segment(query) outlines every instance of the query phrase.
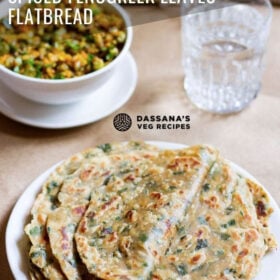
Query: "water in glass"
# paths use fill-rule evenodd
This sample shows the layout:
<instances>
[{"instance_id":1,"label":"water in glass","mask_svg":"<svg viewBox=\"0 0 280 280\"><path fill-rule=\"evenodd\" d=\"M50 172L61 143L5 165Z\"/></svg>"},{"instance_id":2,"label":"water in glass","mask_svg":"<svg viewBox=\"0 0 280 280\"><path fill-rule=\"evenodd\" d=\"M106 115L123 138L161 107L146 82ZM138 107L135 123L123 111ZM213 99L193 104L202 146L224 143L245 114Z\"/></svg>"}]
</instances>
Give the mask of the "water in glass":
<instances>
[{"instance_id":1,"label":"water in glass","mask_svg":"<svg viewBox=\"0 0 280 280\"><path fill-rule=\"evenodd\" d=\"M263 15L256 9L252 7L244 5L233 5L225 8L189 15L182 17L183 55L183 64L185 72L185 77L184 86L187 94L192 102L202 109L217 113L229 113L239 111L249 104L256 96L260 89L262 69L262 60L268 33L269 23L266 28L263 26L264 20Z\"/></svg>"}]
</instances>

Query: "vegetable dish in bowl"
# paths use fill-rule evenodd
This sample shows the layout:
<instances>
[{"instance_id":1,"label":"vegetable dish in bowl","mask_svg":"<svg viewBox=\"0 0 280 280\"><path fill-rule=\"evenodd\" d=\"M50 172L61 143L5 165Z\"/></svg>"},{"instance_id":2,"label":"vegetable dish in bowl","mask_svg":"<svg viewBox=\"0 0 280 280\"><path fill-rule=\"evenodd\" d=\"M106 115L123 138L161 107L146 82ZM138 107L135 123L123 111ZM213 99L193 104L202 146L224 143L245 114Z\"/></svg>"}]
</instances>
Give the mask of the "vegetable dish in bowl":
<instances>
[{"instance_id":1,"label":"vegetable dish in bowl","mask_svg":"<svg viewBox=\"0 0 280 280\"><path fill-rule=\"evenodd\" d=\"M58 22L52 17L52 23L46 24L43 14L37 17L43 19L44 25L35 16L33 24L27 22L27 17L30 21L30 15L34 16L36 9L46 10L39 4L26 4L20 8L20 14L23 18L19 18L18 10L14 10L16 16L0 20L0 67L0 80L14 92L19 95L36 102L55 105L73 103L96 93L98 89L109 81L117 68L128 53L132 40L132 29L129 17L124 9L119 5L106 2L100 5L92 4L69 4L64 0L59 5L48 4L46 9L53 12L62 11L62 15ZM73 19L77 13L77 7L81 17L86 19L89 14L85 12L90 11L91 24L67 23L69 14ZM27 16L27 11L33 9L35 11ZM3 7L6 2L1 2L0 7L1 12ZM72 9L72 15L68 13ZM25 20L24 24L20 23Z\"/></svg>"},{"instance_id":2,"label":"vegetable dish in bowl","mask_svg":"<svg viewBox=\"0 0 280 280\"><path fill-rule=\"evenodd\" d=\"M92 10L93 20L93 24L80 24L70 25L58 23L58 24L47 25L42 23L38 24L18 24L18 18L14 17L10 25L7 17L3 19L0 25L0 64L17 73L36 78L51 79L61 79L77 77L93 72L102 68L112 61L120 52L123 47L126 37L125 24L122 18L118 15L104 11L101 6L94 4L70 4L65 0L58 4L25 4L20 10L20 16L23 21L27 10L42 9L47 8L52 10L57 9L64 11L74 6L80 9L83 15L85 8ZM34 18L36 13L32 13Z\"/></svg>"}]
</instances>

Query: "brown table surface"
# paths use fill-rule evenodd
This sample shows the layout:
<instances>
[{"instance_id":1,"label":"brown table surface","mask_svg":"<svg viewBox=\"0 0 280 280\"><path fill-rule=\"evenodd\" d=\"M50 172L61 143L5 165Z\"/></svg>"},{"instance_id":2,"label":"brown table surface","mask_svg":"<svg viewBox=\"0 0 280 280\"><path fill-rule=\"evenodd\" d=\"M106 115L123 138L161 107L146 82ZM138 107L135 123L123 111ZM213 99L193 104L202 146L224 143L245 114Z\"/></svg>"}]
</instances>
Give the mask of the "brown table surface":
<instances>
[{"instance_id":1,"label":"brown table surface","mask_svg":"<svg viewBox=\"0 0 280 280\"><path fill-rule=\"evenodd\" d=\"M179 18L141 25L134 28L134 39L132 47L132 52L137 62L139 73L139 79L135 93L131 99L119 112L125 112L133 116L140 114L189 114L191 118L191 129L170 131L156 130L139 130L135 125L127 132L117 132L113 127L112 122L114 114L96 123L79 128L55 131L29 127L15 122L0 114L0 211L1 215L0 224L0 278L5 280L14 279L8 267L5 250L5 230L9 215L15 202L31 181L53 164L84 148L105 142L135 139L156 140L176 142L189 144L206 143L219 148L224 156L239 164L255 176L270 192L280 205L280 52L280 9L275 7L270 39L268 46L266 61L267 66L264 74L262 90L258 98L246 109L238 114L227 116L217 116L199 110L191 104L185 95L183 88L183 74L181 62L180 22Z\"/></svg>"}]
</instances>

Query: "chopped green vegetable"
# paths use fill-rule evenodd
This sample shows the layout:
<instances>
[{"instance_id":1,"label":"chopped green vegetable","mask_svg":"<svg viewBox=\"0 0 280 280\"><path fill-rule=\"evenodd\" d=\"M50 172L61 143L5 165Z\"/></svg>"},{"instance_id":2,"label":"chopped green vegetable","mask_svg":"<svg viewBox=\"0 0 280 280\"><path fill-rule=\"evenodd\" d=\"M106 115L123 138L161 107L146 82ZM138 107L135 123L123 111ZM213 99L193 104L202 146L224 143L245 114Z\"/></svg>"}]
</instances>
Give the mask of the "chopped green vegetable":
<instances>
[{"instance_id":1,"label":"chopped green vegetable","mask_svg":"<svg viewBox=\"0 0 280 280\"><path fill-rule=\"evenodd\" d=\"M3 41L0 41L0 55L2 55L6 54L10 52L10 48L9 44Z\"/></svg>"},{"instance_id":2,"label":"chopped green vegetable","mask_svg":"<svg viewBox=\"0 0 280 280\"><path fill-rule=\"evenodd\" d=\"M81 48L79 44L80 43L74 40L66 40L66 46L71 49L74 53L78 52Z\"/></svg>"},{"instance_id":3,"label":"chopped green vegetable","mask_svg":"<svg viewBox=\"0 0 280 280\"><path fill-rule=\"evenodd\" d=\"M41 78L43 73L42 72L42 65L35 65L36 72L36 76L37 78Z\"/></svg>"},{"instance_id":4,"label":"chopped green vegetable","mask_svg":"<svg viewBox=\"0 0 280 280\"><path fill-rule=\"evenodd\" d=\"M181 175L185 173L185 171L175 171L174 170L173 175Z\"/></svg>"},{"instance_id":5,"label":"chopped green vegetable","mask_svg":"<svg viewBox=\"0 0 280 280\"><path fill-rule=\"evenodd\" d=\"M122 169L119 173L123 175L124 174L126 174L132 171L132 169L128 168L124 169Z\"/></svg>"},{"instance_id":6,"label":"chopped green vegetable","mask_svg":"<svg viewBox=\"0 0 280 280\"><path fill-rule=\"evenodd\" d=\"M177 266L176 265L176 269L179 275L182 276L186 275L187 273L187 268L185 264L181 264Z\"/></svg>"},{"instance_id":7,"label":"chopped green vegetable","mask_svg":"<svg viewBox=\"0 0 280 280\"><path fill-rule=\"evenodd\" d=\"M29 230L30 235L34 236L35 235L39 235L41 232L41 228L37 226L33 227L35 228L30 229L30 232Z\"/></svg>"},{"instance_id":8,"label":"chopped green vegetable","mask_svg":"<svg viewBox=\"0 0 280 280\"><path fill-rule=\"evenodd\" d=\"M75 259L70 259L66 261L73 267L76 268L77 267L77 263L76 263Z\"/></svg>"},{"instance_id":9,"label":"chopped green vegetable","mask_svg":"<svg viewBox=\"0 0 280 280\"><path fill-rule=\"evenodd\" d=\"M141 233L139 236L139 240L143 242L147 241L148 237L145 233Z\"/></svg>"},{"instance_id":10,"label":"chopped green vegetable","mask_svg":"<svg viewBox=\"0 0 280 280\"><path fill-rule=\"evenodd\" d=\"M197 246L196 244L195 250L200 250L200 249L208 247L208 240L206 239L198 239L197 242Z\"/></svg>"},{"instance_id":11,"label":"chopped green vegetable","mask_svg":"<svg viewBox=\"0 0 280 280\"><path fill-rule=\"evenodd\" d=\"M100 8L96 7L90 9L92 10L94 16L100 14L101 12Z\"/></svg>"},{"instance_id":12,"label":"chopped green vegetable","mask_svg":"<svg viewBox=\"0 0 280 280\"><path fill-rule=\"evenodd\" d=\"M30 254L31 259L41 257L46 258L46 252L43 250L38 250L40 251L35 251Z\"/></svg>"},{"instance_id":13,"label":"chopped green vegetable","mask_svg":"<svg viewBox=\"0 0 280 280\"><path fill-rule=\"evenodd\" d=\"M231 206L230 206L226 208L225 211L226 215L227 215L231 214L234 210L235 209Z\"/></svg>"},{"instance_id":14,"label":"chopped green vegetable","mask_svg":"<svg viewBox=\"0 0 280 280\"><path fill-rule=\"evenodd\" d=\"M133 142L134 149L135 148L141 148L141 143L137 142Z\"/></svg>"},{"instance_id":15,"label":"chopped green vegetable","mask_svg":"<svg viewBox=\"0 0 280 280\"><path fill-rule=\"evenodd\" d=\"M223 228L228 228L228 227L236 225L236 221L233 219L228 222L229 223L223 224L220 226Z\"/></svg>"},{"instance_id":16,"label":"chopped green vegetable","mask_svg":"<svg viewBox=\"0 0 280 280\"><path fill-rule=\"evenodd\" d=\"M103 185L108 185L108 183L109 183L112 176L113 175L110 175L104 180Z\"/></svg>"},{"instance_id":17,"label":"chopped green vegetable","mask_svg":"<svg viewBox=\"0 0 280 280\"><path fill-rule=\"evenodd\" d=\"M91 64L93 60L94 56L94 55L90 53L89 55L88 53L88 57L87 60L89 64Z\"/></svg>"},{"instance_id":18,"label":"chopped green vegetable","mask_svg":"<svg viewBox=\"0 0 280 280\"><path fill-rule=\"evenodd\" d=\"M224 255L224 251L222 250L217 250L215 254L215 255L219 257Z\"/></svg>"},{"instance_id":19,"label":"chopped green vegetable","mask_svg":"<svg viewBox=\"0 0 280 280\"><path fill-rule=\"evenodd\" d=\"M58 183L56 181L52 181L48 184L47 188L47 192L49 195L54 188L58 187Z\"/></svg>"},{"instance_id":20,"label":"chopped green vegetable","mask_svg":"<svg viewBox=\"0 0 280 280\"><path fill-rule=\"evenodd\" d=\"M202 187L204 192L206 192L210 190L210 185L207 183L202 186L204 187Z\"/></svg>"},{"instance_id":21,"label":"chopped green vegetable","mask_svg":"<svg viewBox=\"0 0 280 280\"><path fill-rule=\"evenodd\" d=\"M165 254L166 255L169 253L170 249L170 247L166 249Z\"/></svg>"},{"instance_id":22,"label":"chopped green vegetable","mask_svg":"<svg viewBox=\"0 0 280 280\"><path fill-rule=\"evenodd\" d=\"M220 236L222 240L227 241L230 237L230 235L226 233L222 233Z\"/></svg>"},{"instance_id":23,"label":"chopped green vegetable","mask_svg":"<svg viewBox=\"0 0 280 280\"><path fill-rule=\"evenodd\" d=\"M99 145L98 148L101 148L99 149L103 150L104 153L108 153L111 152L112 148L110 144L108 143L104 143L106 144Z\"/></svg>"},{"instance_id":24,"label":"chopped green vegetable","mask_svg":"<svg viewBox=\"0 0 280 280\"><path fill-rule=\"evenodd\" d=\"M57 208L59 204L58 197L53 195L49 195L49 199L52 204L51 206L52 210L56 209Z\"/></svg>"},{"instance_id":25,"label":"chopped green vegetable","mask_svg":"<svg viewBox=\"0 0 280 280\"><path fill-rule=\"evenodd\" d=\"M229 221L228 224L229 226L233 226L236 225L236 221L233 219Z\"/></svg>"},{"instance_id":26,"label":"chopped green vegetable","mask_svg":"<svg viewBox=\"0 0 280 280\"><path fill-rule=\"evenodd\" d=\"M64 75L61 73L56 73L54 77L54 79L65 79Z\"/></svg>"},{"instance_id":27,"label":"chopped green vegetable","mask_svg":"<svg viewBox=\"0 0 280 280\"><path fill-rule=\"evenodd\" d=\"M126 187L122 189L117 192L119 194L121 194L127 191L128 188Z\"/></svg>"},{"instance_id":28,"label":"chopped green vegetable","mask_svg":"<svg viewBox=\"0 0 280 280\"><path fill-rule=\"evenodd\" d=\"M235 274L236 272L236 270L231 268L228 268L224 270L224 274Z\"/></svg>"},{"instance_id":29,"label":"chopped green vegetable","mask_svg":"<svg viewBox=\"0 0 280 280\"><path fill-rule=\"evenodd\" d=\"M204 264L202 264L198 266L193 268L191 271L193 272L201 270L204 266Z\"/></svg>"},{"instance_id":30,"label":"chopped green vegetable","mask_svg":"<svg viewBox=\"0 0 280 280\"><path fill-rule=\"evenodd\" d=\"M27 64L27 65L34 66L34 62L35 63L33 58L29 59L28 59L23 62Z\"/></svg>"}]
</instances>

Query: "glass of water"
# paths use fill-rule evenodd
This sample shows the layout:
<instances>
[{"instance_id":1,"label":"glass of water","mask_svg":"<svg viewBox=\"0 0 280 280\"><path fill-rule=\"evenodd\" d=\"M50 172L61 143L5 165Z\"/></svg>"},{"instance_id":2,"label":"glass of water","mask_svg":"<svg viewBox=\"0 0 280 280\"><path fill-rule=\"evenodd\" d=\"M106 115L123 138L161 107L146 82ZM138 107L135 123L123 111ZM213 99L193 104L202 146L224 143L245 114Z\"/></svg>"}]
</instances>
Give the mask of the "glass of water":
<instances>
[{"instance_id":1,"label":"glass of water","mask_svg":"<svg viewBox=\"0 0 280 280\"><path fill-rule=\"evenodd\" d=\"M263 56L265 49L270 27L272 14L272 8L269 0L249 0L237 1L215 0L216 4L193 5L194 4L182 4L182 30L183 52L183 65L185 73L184 87L189 98L197 107L215 113L225 114L239 111L246 107L257 95L260 90L263 65ZM189 0L190 3L195 1Z\"/></svg>"}]
</instances>

